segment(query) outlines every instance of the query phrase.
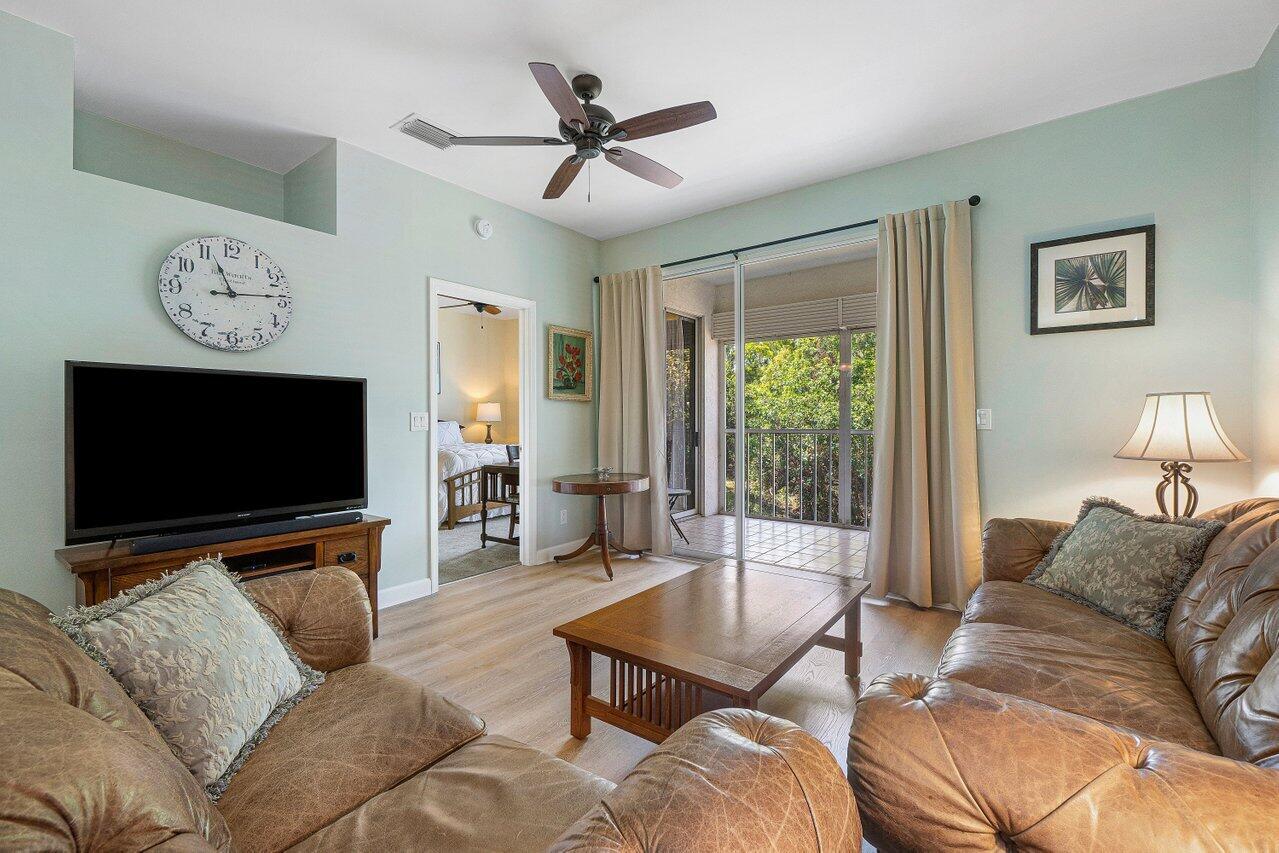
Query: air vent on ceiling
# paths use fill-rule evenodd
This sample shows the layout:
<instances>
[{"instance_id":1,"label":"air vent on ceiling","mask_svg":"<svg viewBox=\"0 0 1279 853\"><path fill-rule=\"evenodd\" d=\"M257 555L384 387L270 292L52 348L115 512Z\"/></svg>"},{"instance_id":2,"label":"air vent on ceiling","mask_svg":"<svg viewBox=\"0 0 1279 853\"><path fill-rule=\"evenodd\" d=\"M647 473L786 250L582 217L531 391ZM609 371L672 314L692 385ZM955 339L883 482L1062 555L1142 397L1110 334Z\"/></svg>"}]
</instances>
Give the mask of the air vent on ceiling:
<instances>
[{"instance_id":1,"label":"air vent on ceiling","mask_svg":"<svg viewBox=\"0 0 1279 853\"><path fill-rule=\"evenodd\" d=\"M443 150L452 147L450 139L457 134L429 123L420 118L417 114L411 114L391 126L411 137Z\"/></svg>"}]
</instances>

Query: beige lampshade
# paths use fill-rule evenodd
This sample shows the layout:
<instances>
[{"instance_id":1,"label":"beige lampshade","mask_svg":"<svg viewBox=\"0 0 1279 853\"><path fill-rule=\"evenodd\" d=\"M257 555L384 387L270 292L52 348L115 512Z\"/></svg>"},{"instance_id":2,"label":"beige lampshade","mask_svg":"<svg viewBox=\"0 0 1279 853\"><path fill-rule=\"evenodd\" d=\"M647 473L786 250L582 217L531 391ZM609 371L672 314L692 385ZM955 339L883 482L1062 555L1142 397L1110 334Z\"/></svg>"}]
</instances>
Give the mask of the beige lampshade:
<instances>
[{"instance_id":1,"label":"beige lampshade","mask_svg":"<svg viewBox=\"0 0 1279 853\"><path fill-rule=\"evenodd\" d=\"M1148 393L1137 427L1128 442L1114 455L1118 458L1163 461L1193 462L1244 461L1249 459L1229 439L1220 423L1208 392Z\"/></svg>"},{"instance_id":2,"label":"beige lampshade","mask_svg":"<svg viewBox=\"0 0 1279 853\"><path fill-rule=\"evenodd\" d=\"M500 402L482 402L477 405L477 410L476 421L483 423L491 423L502 421Z\"/></svg>"}]
</instances>

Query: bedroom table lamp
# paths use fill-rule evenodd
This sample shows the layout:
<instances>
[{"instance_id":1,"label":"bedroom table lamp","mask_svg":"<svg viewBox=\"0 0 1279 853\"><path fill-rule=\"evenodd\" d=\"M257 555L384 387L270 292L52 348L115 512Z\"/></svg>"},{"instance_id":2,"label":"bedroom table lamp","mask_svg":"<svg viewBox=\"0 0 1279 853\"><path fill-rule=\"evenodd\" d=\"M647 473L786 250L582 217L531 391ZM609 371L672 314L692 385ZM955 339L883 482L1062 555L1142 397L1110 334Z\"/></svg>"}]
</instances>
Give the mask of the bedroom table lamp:
<instances>
[{"instance_id":1,"label":"bedroom table lamp","mask_svg":"<svg viewBox=\"0 0 1279 853\"><path fill-rule=\"evenodd\" d=\"M485 444L492 444L493 440L491 431L493 423L502 421L500 403L496 402L482 402L477 405L477 410L476 421L486 424L486 433Z\"/></svg>"},{"instance_id":2,"label":"bedroom table lamp","mask_svg":"<svg viewBox=\"0 0 1279 853\"><path fill-rule=\"evenodd\" d=\"M1116 458L1159 461L1164 474L1154 492L1160 512L1171 517L1192 516L1198 505L1198 492L1189 482L1190 463L1248 461L1248 457L1234 445L1221 426L1208 392L1147 393L1137 427L1128 442L1115 454ZM1172 489L1172 504L1170 512L1166 499L1170 485ZM1181 502L1181 489L1186 491L1184 511Z\"/></svg>"}]
</instances>

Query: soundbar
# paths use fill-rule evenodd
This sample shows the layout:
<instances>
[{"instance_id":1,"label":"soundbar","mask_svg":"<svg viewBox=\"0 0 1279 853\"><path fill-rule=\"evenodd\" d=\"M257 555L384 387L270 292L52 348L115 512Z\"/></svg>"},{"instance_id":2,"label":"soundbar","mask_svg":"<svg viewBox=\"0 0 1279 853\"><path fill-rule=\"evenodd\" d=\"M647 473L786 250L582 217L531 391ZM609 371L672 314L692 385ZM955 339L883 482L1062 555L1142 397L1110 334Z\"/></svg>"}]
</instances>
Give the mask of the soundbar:
<instances>
[{"instance_id":1,"label":"soundbar","mask_svg":"<svg viewBox=\"0 0 1279 853\"><path fill-rule=\"evenodd\" d=\"M130 544L130 554L141 555L201 546L208 544L222 543L285 533L345 525L362 521L364 515L359 510L231 527L149 537L133 540Z\"/></svg>"}]
</instances>

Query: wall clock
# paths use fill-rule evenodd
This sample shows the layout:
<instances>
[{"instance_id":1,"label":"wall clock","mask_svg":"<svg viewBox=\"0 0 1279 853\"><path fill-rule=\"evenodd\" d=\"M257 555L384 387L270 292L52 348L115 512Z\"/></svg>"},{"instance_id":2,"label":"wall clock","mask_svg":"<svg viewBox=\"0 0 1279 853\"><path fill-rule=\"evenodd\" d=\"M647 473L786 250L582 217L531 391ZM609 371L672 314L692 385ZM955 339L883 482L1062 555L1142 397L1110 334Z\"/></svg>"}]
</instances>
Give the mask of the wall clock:
<instances>
[{"instance_id":1,"label":"wall clock","mask_svg":"<svg viewBox=\"0 0 1279 853\"><path fill-rule=\"evenodd\" d=\"M292 303L288 282L280 267L265 253L236 238L214 236L190 240L174 249L163 262L159 275L159 292L161 301L170 318L187 336L208 347L224 351L250 351L267 345L283 334L291 319Z\"/></svg>"}]
</instances>

